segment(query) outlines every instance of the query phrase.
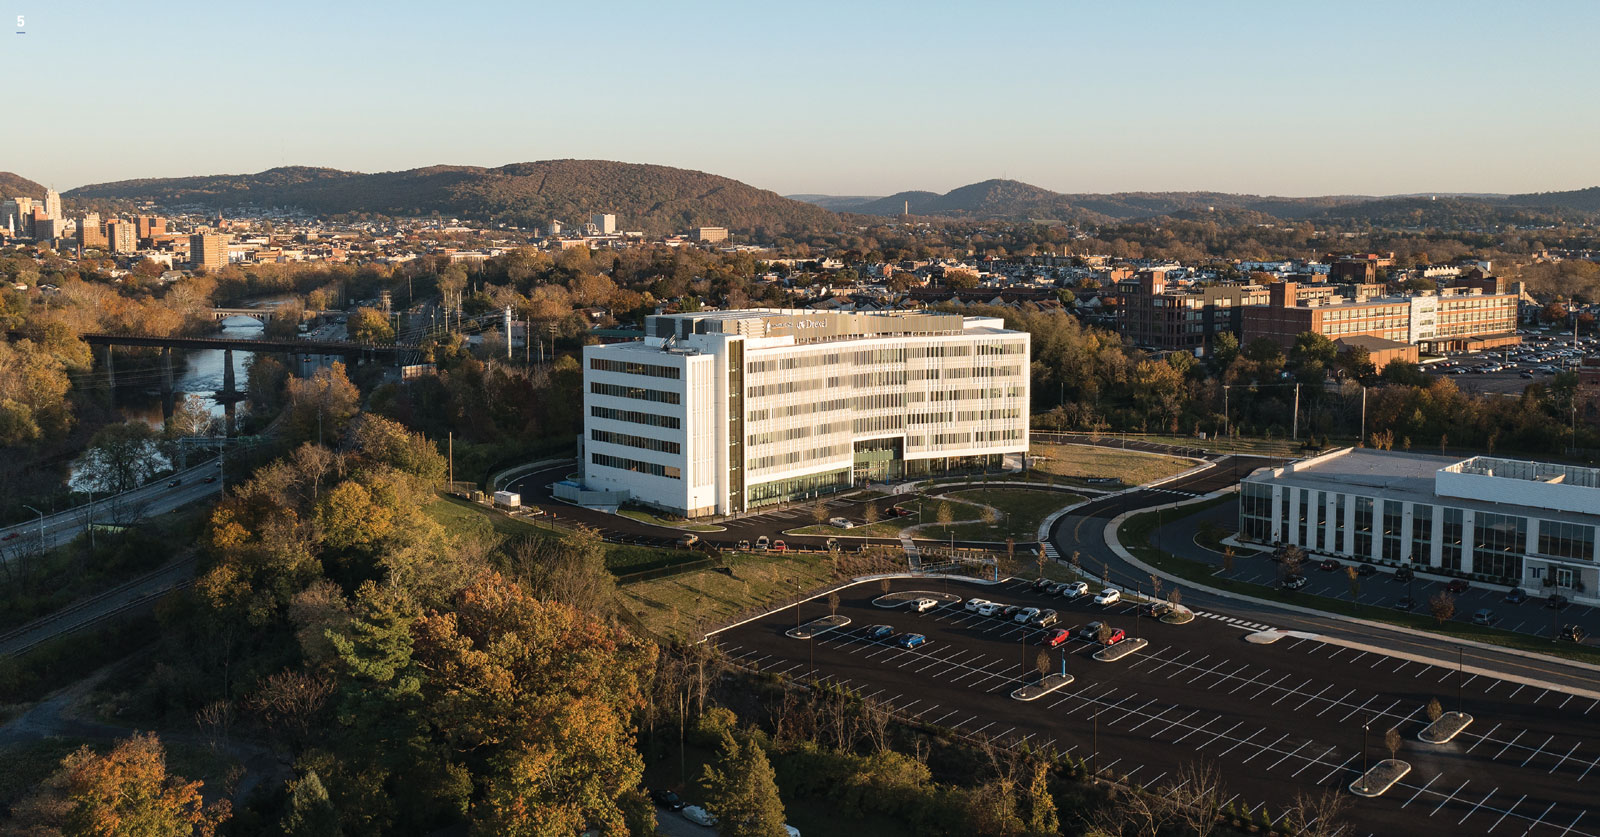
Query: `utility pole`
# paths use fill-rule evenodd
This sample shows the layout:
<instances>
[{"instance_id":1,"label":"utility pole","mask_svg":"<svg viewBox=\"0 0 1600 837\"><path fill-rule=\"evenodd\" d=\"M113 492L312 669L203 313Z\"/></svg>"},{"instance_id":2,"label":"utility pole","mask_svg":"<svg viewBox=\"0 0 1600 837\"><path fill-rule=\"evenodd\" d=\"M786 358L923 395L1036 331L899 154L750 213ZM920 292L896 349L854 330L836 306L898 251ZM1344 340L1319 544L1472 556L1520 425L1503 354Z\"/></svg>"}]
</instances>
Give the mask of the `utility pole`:
<instances>
[{"instance_id":1,"label":"utility pole","mask_svg":"<svg viewBox=\"0 0 1600 837\"><path fill-rule=\"evenodd\" d=\"M1358 445L1363 444L1366 437L1365 426L1366 428L1366 413L1367 409L1366 404L1367 388L1362 384L1361 395L1362 395L1361 410L1361 421L1360 432L1358 438Z\"/></svg>"},{"instance_id":2,"label":"utility pole","mask_svg":"<svg viewBox=\"0 0 1600 837\"><path fill-rule=\"evenodd\" d=\"M1224 397L1225 436L1231 439L1231 428L1228 405L1229 393L1229 385L1223 385Z\"/></svg>"},{"instance_id":3,"label":"utility pole","mask_svg":"<svg viewBox=\"0 0 1600 837\"><path fill-rule=\"evenodd\" d=\"M509 362L512 358L512 344L511 340L512 322L512 309L508 304L504 309L503 316L504 328L504 332L506 343L506 357Z\"/></svg>"},{"instance_id":4,"label":"utility pole","mask_svg":"<svg viewBox=\"0 0 1600 837\"><path fill-rule=\"evenodd\" d=\"M454 487L453 470L453 431L447 431L447 449L448 467L447 465L449 487L452 492Z\"/></svg>"},{"instance_id":5,"label":"utility pole","mask_svg":"<svg viewBox=\"0 0 1600 837\"><path fill-rule=\"evenodd\" d=\"M1300 390L1301 386L1299 382L1295 382L1295 387L1294 408L1292 438L1298 442L1298 426L1299 412Z\"/></svg>"}]
</instances>

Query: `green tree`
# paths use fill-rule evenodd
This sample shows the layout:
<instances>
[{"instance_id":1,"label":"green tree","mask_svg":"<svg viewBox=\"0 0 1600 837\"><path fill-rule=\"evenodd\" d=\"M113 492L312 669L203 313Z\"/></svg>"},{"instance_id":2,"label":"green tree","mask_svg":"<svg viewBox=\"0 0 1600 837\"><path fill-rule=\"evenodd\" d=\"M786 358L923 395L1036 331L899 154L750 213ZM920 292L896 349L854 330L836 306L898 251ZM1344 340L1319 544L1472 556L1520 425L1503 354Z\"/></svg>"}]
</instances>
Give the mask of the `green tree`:
<instances>
[{"instance_id":1,"label":"green tree","mask_svg":"<svg viewBox=\"0 0 1600 837\"><path fill-rule=\"evenodd\" d=\"M784 837L785 811L777 790L774 772L760 744L752 738L741 743L731 735L725 735L717 762L707 765L701 783L707 797L707 808L719 818L719 832L726 837Z\"/></svg>"},{"instance_id":2,"label":"green tree","mask_svg":"<svg viewBox=\"0 0 1600 837\"><path fill-rule=\"evenodd\" d=\"M138 487L158 473L170 467L170 463L157 446L157 432L144 422L126 422L105 426L92 437L86 450L73 464L72 487L80 491L105 492L120 492Z\"/></svg>"},{"instance_id":3,"label":"green tree","mask_svg":"<svg viewBox=\"0 0 1600 837\"><path fill-rule=\"evenodd\" d=\"M391 343L395 335L392 325L382 312L366 307L360 307L347 318L347 335L350 340L363 343Z\"/></svg>"},{"instance_id":4,"label":"green tree","mask_svg":"<svg viewBox=\"0 0 1600 837\"><path fill-rule=\"evenodd\" d=\"M315 770L309 770L302 778L289 782L288 810L282 822L283 833L288 837L334 837L342 833L336 813L326 790Z\"/></svg>"},{"instance_id":5,"label":"green tree","mask_svg":"<svg viewBox=\"0 0 1600 837\"><path fill-rule=\"evenodd\" d=\"M346 424L359 413L360 393L347 377L344 364L336 362L329 366L320 368L309 378L292 378L287 383L287 399L290 412L289 421L293 436L297 440L327 441L339 438Z\"/></svg>"}]
</instances>

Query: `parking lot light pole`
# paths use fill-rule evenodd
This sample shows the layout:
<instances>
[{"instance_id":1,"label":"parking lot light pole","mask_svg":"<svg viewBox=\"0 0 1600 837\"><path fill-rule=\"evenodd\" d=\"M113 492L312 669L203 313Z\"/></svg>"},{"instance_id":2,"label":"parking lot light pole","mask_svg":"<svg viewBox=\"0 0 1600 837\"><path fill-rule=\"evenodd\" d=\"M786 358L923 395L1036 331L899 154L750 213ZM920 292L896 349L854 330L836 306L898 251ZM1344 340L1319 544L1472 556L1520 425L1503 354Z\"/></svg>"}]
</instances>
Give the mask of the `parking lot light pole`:
<instances>
[{"instance_id":1,"label":"parking lot light pole","mask_svg":"<svg viewBox=\"0 0 1600 837\"><path fill-rule=\"evenodd\" d=\"M1100 713L1100 706L1097 702L1093 719L1093 739L1091 759L1092 783L1098 784L1099 775L1098 772L1098 717Z\"/></svg>"},{"instance_id":2,"label":"parking lot light pole","mask_svg":"<svg viewBox=\"0 0 1600 837\"><path fill-rule=\"evenodd\" d=\"M1362 728L1363 732L1362 743L1363 773L1362 771L1362 787L1365 792L1368 788L1367 785L1368 765L1367 740L1367 733L1370 725L1370 721L1363 721Z\"/></svg>"}]
</instances>

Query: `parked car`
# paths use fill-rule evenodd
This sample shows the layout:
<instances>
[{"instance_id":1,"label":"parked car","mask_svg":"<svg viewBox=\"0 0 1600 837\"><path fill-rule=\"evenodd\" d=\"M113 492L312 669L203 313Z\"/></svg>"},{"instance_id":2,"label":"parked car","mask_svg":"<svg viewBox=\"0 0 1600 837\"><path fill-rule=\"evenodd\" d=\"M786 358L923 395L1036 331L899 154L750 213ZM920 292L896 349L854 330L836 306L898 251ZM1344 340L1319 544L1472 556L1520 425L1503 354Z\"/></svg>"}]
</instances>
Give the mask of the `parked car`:
<instances>
[{"instance_id":1,"label":"parked car","mask_svg":"<svg viewBox=\"0 0 1600 837\"><path fill-rule=\"evenodd\" d=\"M781 539L777 539L772 542L771 549L773 551L782 553L786 551L787 548L785 542Z\"/></svg>"},{"instance_id":2,"label":"parked car","mask_svg":"<svg viewBox=\"0 0 1600 837\"><path fill-rule=\"evenodd\" d=\"M964 606L967 611L972 612L976 612L981 605L989 603L984 599L975 597L968 600L967 601Z\"/></svg>"},{"instance_id":3,"label":"parked car","mask_svg":"<svg viewBox=\"0 0 1600 837\"><path fill-rule=\"evenodd\" d=\"M1470 589L1470 585L1464 580L1460 579L1456 579L1449 582L1446 586L1446 590L1451 593L1459 595L1466 592Z\"/></svg>"},{"instance_id":4,"label":"parked car","mask_svg":"<svg viewBox=\"0 0 1600 837\"><path fill-rule=\"evenodd\" d=\"M1063 581L1058 583L1053 583L1043 591L1050 595L1062 595L1065 590L1069 585Z\"/></svg>"},{"instance_id":5,"label":"parked car","mask_svg":"<svg viewBox=\"0 0 1600 837\"><path fill-rule=\"evenodd\" d=\"M930 598L919 598L911 603L911 609L917 613L924 613L929 611L938 606L938 601Z\"/></svg>"},{"instance_id":6,"label":"parked car","mask_svg":"<svg viewBox=\"0 0 1600 837\"><path fill-rule=\"evenodd\" d=\"M681 809L680 813L687 819L696 824L707 827L711 827L716 825L717 819L707 811L699 806L688 806Z\"/></svg>"},{"instance_id":7,"label":"parked car","mask_svg":"<svg viewBox=\"0 0 1600 837\"><path fill-rule=\"evenodd\" d=\"M1547 600L1546 606L1550 608L1559 610L1565 608L1569 602L1566 596L1555 593L1551 593Z\"/></svg>"},{"instance_id":8,"label":"parked car","mask_svg":"<svg viewBox=\"0 0 1600 837\"><path fill-rule=\"evenodd\" d=\"M1148 602L1142 606L1142 610L1145 615L1157 618L1164 616L1173 610L1173 606L1168 602L1160 601Z\"/></svg>"},{"instance_id":9,"label":"parked car","mask_svg":"<svg viewBox=\"0 0 1600 837\"><path fill-rule=\"evenodd\" d=\"M1394 609L1405 611L1409 611L1415 608L1415 601L1409 597L1402 597L1393 604Z\"/></svg>"},{"instance_id":10,"label":"parked car","mask_svg":"<svg viewBox=\"0 0 1600 837\"><path fill-rule=\"evenodd\" d=\"M1099 621L1092 621L1083 626L1078 629L1078 636L1084 639L1093 640L1097 638L1101 627L1104 623Z\"/></svg>"},{"instance_id":11,"label":"parked car","mask_svg":"<svg viewBox=\"0 0 1600 837\"><path fill-rule=\"evenodd\" d=\"M1059 621L1059 614L1054 609L1044 609L1031 619L1029 623L1035 627L1046 628L1053 626Z\"/></svg>"},{"instance_id":12,"label":"parked car","mask_svg":"<svg viewBox=\"0 0 1600 837\"><path fill-rule=\"evenodd\" d=\"M1572 642L1579 643L1583 642L1587 632L1580 626L1575 624L1563 625L1559 634L1559 639Z\"/></svg>"},{"instance_id":13,"label":"parked car","mask_svg":"<svg viewBox=\"0 0 1600 837\"><path fill-rule=\"evenodd\" d=\"M896 641L901 647L908 649L913 649L927 642L927 638L919 633L908 633L899 637Z\"/></svg>"},{"instance_id":14,"label":"parked car","mask_svg":"<svg viewBox=\"0 0 1600 837\"><path fill-rule=\"evenodd\" d=\"M1102 637L1098 638L1103 645L1109 646L1120 642L1127 638L1124 629L1112 629L1109 633Z\"/></svg>"},{"instance_id":15,"label":"parked car","mask_svg":"<svg viewBox=\"0 0 1600 837\"><path fill-rule=\"evenodd\" d=\"M1089 585L1085 581L1069 582L1060 595L1074 597L1085 595L1089 592Z\"/></svg>"},{"instance_id":16,"label":"parked car","mask_svg":"<svg viewBox=\"0 0 1600 837\"><path fill-rule=\"evenodd\" d=\"M1363 563L1358 566L1357 572L1359 576L1370 576L1377 573L1377 569L1374 565L1367 563Z\"/></svg>"},{"instance_id":17,"label":"parked car","mask_svg":"<svg viewBox=\"0 0 1600 837\"><path fill-rule=\"evenodd\" d=\"M1393 575L1393 580L1400 582L1409 582L1413 580L1414 576L1414 572L1412 568L1408 567L1401 567L1396 570Z\"/></svg>"},{"instance_id":18,"label":"parked car","mask_svg":"<svg viewBox=\"0 0 1600 837\"><path fill-rule=\"evenodd\" d=\"M1018 611L1013 617L1014 622L1027 624L1041 612L1039 608L1031 607L1027 607Z\"/></svg>"},{"instance_id":19,"label":"parked car","mask_svg":"<svg viewBox=\"0 0 1600 837\"><path fill-rule=\"evenodd\" d=\"M1067 641L1071 635L1069 630L1058 628L1044 635L1042 642L1046 647L1056 647Z\"/></svg>"},{"instance_id":20,"label":"parked car","mask_svg":"<svg viewBox=\"0 0 1600 837\"><path fill-rule=\"evenodd\" d=\"M1285 579L1282 583L1283 588L1289 590L1297 590L1305 586L1309 582L1306 577L1300 575L1296 575Z\"/></svg>"},{"instance_id":21,"label":"parked car","mask_svg":"<svg viewBox=\"0 0 1600 837\"><path fill-rule=\"evenodd\" d=\"M687 548L693 546L699 541L699 536L689 533L679 537L676 542L679 547Z\"/></svg>"},{"instance_id":22,"label":"parked car","mask_svg":"<svg viewBox=\"0 0 1600 837\"><path fill-rule=\"evenodd\" d=\"M1033 588L1036 590L1044 590L1049 588L1054 582L1048 578L1040 577L1033 584Z\"/></svg>"},{"instance_id":23,"label":"parked car","mask_svg":"<svg viewBox=\"0 0 1600 837\"><path fill-rule=\"evenodd\" d=\"M686 806L683 800L673 790L657 789L650 793L652 801L657 805L672 811L682 811Z\"/></svg>"},{"instance_id":24,"label":"parked car","mask_svg":"<svg viewBox=\"0 0 1600 837\"><path fill-rule=\"evenodd\" d=\"M1118 603L1121 597L1120 591L1114 588L1105 588L1101 593L1095 596L1094 603L1101 606L1109 606Z\"/></svg>"},{"instance_id":25,"label":"parked car","mask_svg":"<svg viewBox=\"0 0 1600 837\"><path fill-rule=\"evenodd\" d=\"M1338 562L1332 559L1324 559L1318 564L1318 568L1323 571L1333 571L1338 569L1340 565Z\"/></svg>"},{"instance_id":26,"label":"parked car","mask_svg":"<svg viewBox=\"0 0 1600 837\"><path fill-rule=\"evenodd\" d=\"M1009 619L1015 616L1022 608L1018 605L1006 605L997 615L1002 618Z\"/></svg>"},{"instance_id":27,"label":"parked car","mask_svg":"<svg viewBox=\"0 0 1600 837\"><path fill-rule=\"evenodd\" d=\"M741 551L751 551L751 541L747 539L738 541L735 548Z\"/></svg>"},{"instance_id":28,"label":"parked car","mask_svg":"<svg viewBox=\"0 0 1600 837\"><path fill-rule=\"evenodd\" d=\"M1002 605L991 602L985 602L978 607L976 612L981 616L989 617L1001 613L1004 608Z\"/></svg>"},{"instance_id":29,"label":"parked car","mask_svg":"<svg viewBox=\"0 0 1600 837\"><path fill-rule=\"evenodd\" d=\"M1486 626L1491 625L1497 620L1492 610L1488 608L1480 608L1473 614L1472 621L1474 624Z\"/></svg>"},{"instance_id":30,"label":"parked car","mask_svg":"<svg viewBox=\"0 0 1600 837\"><path fill-rule=\"evenodd\" d=\"M18 538L21 534L17 532L7 532L4 536L0 536L0 541L9 541Z\"/></svg>"},{"instance_id":31,"label":"parked car","mask_svg":"<svg viewBox=\"0 0 1600 837\"><path fill-rule=\"evenodd\" d=\"M829 520L829 524L837 528L844 529L850 529L854 527L854 524L848 519L841 517L834 517Z\"/></svg>"},{"instance_id":32,"label":"parked car","mask_svg":"<svg viewBox=\"0 0 1600 837\"><path fill-rule=\"evenodd\" d=\"M892 626L883 624L869 626L863 630L863 634L868 638L874 640L881 640L893 635L894 629Z\"/></svg>"},{"instance_id":33,"label":"parked car","mask_svg":"<svg viewBox=\"0 0 1600 837\"><path fill-rule=\"evenodd\" d=\"M765 551L769 549L770 539L764 535L758 537L755 542L755 547L756 551Z\"/></svg>"},{"instance_id":34,"label":"parked car","mask_svg":"<svg viewBox=\"0 0 1600 837\"><path fill-rule=\"evenodd\" d=\"M1520 588L1513 588L1504 595L1504 602L1510 604L1519 604L1527 600L1527 593Z\"/></svg>"}]
</instances>

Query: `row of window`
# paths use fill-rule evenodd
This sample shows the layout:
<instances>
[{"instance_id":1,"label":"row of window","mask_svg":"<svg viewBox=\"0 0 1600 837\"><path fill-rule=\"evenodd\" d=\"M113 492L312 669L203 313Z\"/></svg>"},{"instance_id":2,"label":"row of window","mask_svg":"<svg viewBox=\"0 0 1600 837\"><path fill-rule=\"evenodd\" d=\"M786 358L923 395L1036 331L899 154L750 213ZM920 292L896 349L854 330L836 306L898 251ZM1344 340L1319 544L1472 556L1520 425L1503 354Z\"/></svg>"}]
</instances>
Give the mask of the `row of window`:
<instances>
[{"instance_id":1,"label":"row of window","mask_svg":"<svg viewBox=\"0 0 1600 837\"><path fill-rule=\"evenodd\" d=\"M681 370L677 367L635 362L626 362L597 357L591 359L591 369L598 371L603 371L670 379L676 380L681 378Z\"/></svg>"},{"instance_id":2,"label":"row of window","mask_svg":"<svg viewBox=\"0 0 1600 837\"><path fill-rule=\"evenodd\" d=\"M591 462L596 465L673 479L681 479L681 468L640 461L599 453L591 453Z\"/></svg>"},{"instance_id":3,"label":"row of window","mask_svg":"<svg viewBox=\"0 0 1600 837\"><path fill-rule=\"evenodd\" d=\"M808 462L833 458L847 454L853 449L849 443L841 443L800 451L792 451L781 454L772 454L751 458L749 468L753 471L767 470L774 468L799 465Z\"/></svg>"},{"instance_id":4,"label":"row of window","mask_svg":"<svg viewBox=\"0 0 1600 837\"><path fill-rule=\"evenodd\" d=\"M591 382L590 389L591 393L596 394L677 405L682 401L679 393L674 392L596 382Z\"/></svg>"},{"instance_id":5,"label":"row of window","mask_svg":"<svg viewBox=\"0 0 1600 837\"><path fill-rule=\"evenodd\" d=\"M681 444L676 441L663 440L616 432L592 429L590 438L594 441L631 447L658 452L672 454L681 454Z\"/></svg>"},{"instance_id":6,"label":"row of window","mask_svg":"<svg viewBox=\"0 0 1600 837\"><path fill-rule=\"evenodd\" d=\"M836 398L817 402L812 401L752 410L749 414L749 421L755 422L843 410L851 407L849 398Z\"/></svg>"},{"instance_id":7,"label":"row of window","mask_svg":"<svg viewBox=\"0 0 1600 837\"><path fill-rule=\"evenodd\" d=\"M591 406L591 417L614 420L672 429L680 429L681 421L677 416L663 415L598 406Z\"/></svg>"}]
</instances>

